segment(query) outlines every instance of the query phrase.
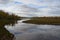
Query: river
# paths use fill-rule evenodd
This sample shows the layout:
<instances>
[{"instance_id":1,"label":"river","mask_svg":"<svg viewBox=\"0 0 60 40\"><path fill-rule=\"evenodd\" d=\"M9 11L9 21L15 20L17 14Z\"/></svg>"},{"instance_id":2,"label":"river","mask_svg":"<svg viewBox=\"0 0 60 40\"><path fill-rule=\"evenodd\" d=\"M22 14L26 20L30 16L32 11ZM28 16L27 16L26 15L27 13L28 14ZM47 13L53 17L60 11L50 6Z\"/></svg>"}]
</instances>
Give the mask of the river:
<instances>
[{"instance_id":1,"label":"river","mask_svg":"<svg viewBox=\"0 0 60 40\"><path fill-rule=\"evenodd\" d=\"M5 27L10 33L14 34L16 38L14 39L17 40L60 40L60 25L38 25L34 24L22 23L22 22L30 19L21 19L23 20L19 20L18 23L13 26L9 25L5 25Z\"/></svg>"}]
</instances>

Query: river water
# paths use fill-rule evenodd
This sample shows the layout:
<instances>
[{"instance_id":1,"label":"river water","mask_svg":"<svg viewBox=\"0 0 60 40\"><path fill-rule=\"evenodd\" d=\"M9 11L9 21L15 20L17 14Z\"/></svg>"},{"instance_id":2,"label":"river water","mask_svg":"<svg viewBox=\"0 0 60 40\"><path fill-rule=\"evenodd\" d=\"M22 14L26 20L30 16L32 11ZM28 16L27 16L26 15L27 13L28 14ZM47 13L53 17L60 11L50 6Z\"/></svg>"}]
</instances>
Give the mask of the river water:
<instances>
[{"instance_id":1,"label":"river water","mask_svg":"<svg viewBox=\"0 0 60 40\"><path fill-rule=\"evenodd\" d=\"M30 19L25 19L18 21L18 23L13 26L9 25L6 25L5 28L10 32L15 35L16 39L15 37L15 40L60 40L60 25L38 25L34 24L22 23L22 22Z\"/></svg>"}]
</instances>

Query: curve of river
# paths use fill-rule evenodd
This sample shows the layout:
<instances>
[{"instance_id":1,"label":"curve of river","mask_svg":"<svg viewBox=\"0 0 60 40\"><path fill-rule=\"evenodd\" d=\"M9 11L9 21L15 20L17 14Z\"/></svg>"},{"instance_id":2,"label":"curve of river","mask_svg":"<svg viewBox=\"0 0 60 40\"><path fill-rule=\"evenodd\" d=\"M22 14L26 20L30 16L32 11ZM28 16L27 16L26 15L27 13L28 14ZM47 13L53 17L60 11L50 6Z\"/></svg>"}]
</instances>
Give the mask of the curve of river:
<instances>
[{"instance_id":1,"label":"curve of river","mask_svg":"<svg viewBox=\"0 0 60 40\"><path fill-rule=\"evenodd\" d=\"M7 25L5 27L6 29L15 35L16 39L14 40L60 40L60 26L58 25L38 25L34 24L22 23L22 22L30 19L24 19L19 21L18 22L18 23L13 26Z\"/></svg>"}]
</instances>

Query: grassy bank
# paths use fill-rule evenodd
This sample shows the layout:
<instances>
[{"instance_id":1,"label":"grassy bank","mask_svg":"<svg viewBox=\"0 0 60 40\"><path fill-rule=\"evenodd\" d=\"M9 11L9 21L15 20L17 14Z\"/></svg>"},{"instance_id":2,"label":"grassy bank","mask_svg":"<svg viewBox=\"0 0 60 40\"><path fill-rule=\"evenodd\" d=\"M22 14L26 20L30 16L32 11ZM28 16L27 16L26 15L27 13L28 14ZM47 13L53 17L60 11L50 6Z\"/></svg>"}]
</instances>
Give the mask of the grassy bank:
<instances>
[{"instance_id":1,"label":"grassy bank","mask_svg":"<svg viewBox=\"0 0 60 40\"><path fill-rule=\"evenodd\" d=\"M22 18L18 16L13 14L10 14L6 12L0 10L0 40L13 40L14 39L14 35L7 30L6 29L4 26L6 25L10 25L10 24L14 25L14 24L18 22L16 21L21 19Z\"/></svg>"},{"instance_id":2,"label":"grassy bank","mask_svg":"<svg viewBox=\"0 0 60 40\"><path fill-rule=\"evenodd\" d=\"M60 17L34 17L32 18L31 19L31 20L24 21L22 22L27 23L38 24L47 24L56 25L60 25Z\"/></svg>"},{"instance_id":3,"label":"grassy bank","mask_svg":"<svg viewBox=\"0 0 60 40\"><path fill-rule=\"evenodd\" d=\"M7 30L4 26L6 25L10 25L10 24L14 25L17 21L13 20L5 20L7 19L4 20L0 19L0 40L13 40L14 39L14 35Z\"/></svg>"},{"instance_id":4,"label":"grassy bank","mask_svg":"<svg viewBox=\"0 0 60 40\"><path fill-rule=\"evenodd\" d=\"M2 26L0 26L0 40L13 40L14 39L14 35L7 30Z\"/></svg>"}]
</instances>

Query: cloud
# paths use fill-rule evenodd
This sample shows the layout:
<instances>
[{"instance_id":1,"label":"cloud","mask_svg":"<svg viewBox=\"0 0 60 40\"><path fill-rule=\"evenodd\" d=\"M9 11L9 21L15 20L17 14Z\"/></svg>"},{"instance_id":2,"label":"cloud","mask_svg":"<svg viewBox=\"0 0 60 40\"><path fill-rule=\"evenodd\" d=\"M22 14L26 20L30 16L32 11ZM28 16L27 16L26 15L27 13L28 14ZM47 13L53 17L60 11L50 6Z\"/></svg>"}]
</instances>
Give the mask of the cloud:
<instances>
[{"instance_id":1,"label":"cloud","mask_svg":"<svg viewBox=\"0 0 60 40\"><path fill-rule=\"evenodd\" d=\"M20 16L35 16L34 12L35 13L39 11L39 10L35 8L30 7L26 5L16 5L12 6L6 8L4 7L1 9L7 12L10 12Z\"/></svg>"},{"instance_id":2,"label":"cloud","mask_svg":"<svg viewBox=\"0 0 60 40\"><path fill-rule=\"evenodd\" d=\"M0 9L5 10L5 11L14 13L21 16L30 16L28 17L33 16L52 16L57 15L55 16L60 16L60 0L0 0Z\"/></svg>"},{"instance_id":3,"label":"cloud","mask_svg":"<svg viewBox=\"0 0 60 40\"><path fill-rule=\"evenodd\" d=\"M17 14L24 16L36 16L33 14L39 11L39 10L35 8L30 7L26 5L21 5L18 7L19 6L15 6L19 9L16 9L20 12Z\"/></svg>"},{"instance_id":4,"label":"cloud","mask_svg":"<svg viewBox=\"0 0 60 40\"><path fill-rule=\"evenodd\" d=\"M13 0L0 0L0 4L7 4Z\"/></svg>"}]
</instances>

